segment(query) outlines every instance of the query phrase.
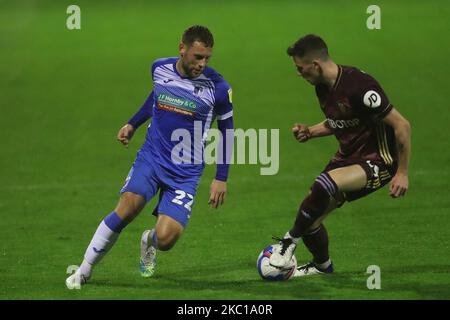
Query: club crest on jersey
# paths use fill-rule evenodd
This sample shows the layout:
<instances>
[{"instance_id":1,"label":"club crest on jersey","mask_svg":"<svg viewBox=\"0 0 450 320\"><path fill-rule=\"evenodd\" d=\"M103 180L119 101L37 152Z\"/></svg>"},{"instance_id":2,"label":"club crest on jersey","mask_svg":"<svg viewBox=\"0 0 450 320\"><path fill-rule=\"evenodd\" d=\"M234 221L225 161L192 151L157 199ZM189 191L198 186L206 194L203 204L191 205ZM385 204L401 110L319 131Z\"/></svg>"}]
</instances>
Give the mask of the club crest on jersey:
<instances>
[{"instance_id":1,"label":"club crest on jersey","mask_svg":"<svg viewBox=\"0 0 450 320\"><path fill-rule=\"evenodd\" d=\"M194 86L194 92L192 92L196 95L200 95L203 91L203 87L201 86Z\"/></svg>"},{"instance_id":2,"label":"club crest on jersey","mask_svg":"<svg viewBox=\"0 0 450 320\"><path fill-rule=\"evenodd\" d=\"M340 112L344 114L348 113L350 110L350 103L347 97L343 97L337 101L337 105Z\"/></svg>"}]
</instances>

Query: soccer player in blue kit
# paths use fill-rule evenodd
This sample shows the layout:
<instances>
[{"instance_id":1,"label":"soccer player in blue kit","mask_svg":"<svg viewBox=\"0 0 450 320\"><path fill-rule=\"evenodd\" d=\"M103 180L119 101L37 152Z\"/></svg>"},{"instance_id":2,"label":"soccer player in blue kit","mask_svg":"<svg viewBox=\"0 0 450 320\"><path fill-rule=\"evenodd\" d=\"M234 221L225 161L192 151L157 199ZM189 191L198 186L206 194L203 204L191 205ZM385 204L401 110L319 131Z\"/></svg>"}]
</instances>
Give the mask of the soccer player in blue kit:
<instances>
[{"instance_id":1,"label":"soccer player in blue kit","mask_svg":"<svg viewBox=\"0 0 450 320\"><path fill-rule=\"evenodd\" d=\"M180 237L190 218L195 195L204 166L203 154L205 139L212 122L217 118L218 128L222 134L215 178L211 184L209 203L214 209L223 204L226 196L230 153L225 151L232 149L233 139L226 139L226 131L233 128L232 91L227 82L215 71L207 65L212 53L214 43L213 34L205 27L196 25L187 29L183 34L179 49L179 57L157 59L152 66L153 89L141 108L119 132L117 138L126 147L137 128L151 118L144 144L141 148L121 190L120 200L114 211L104 218L98 227L87 249L81 266L65 281L68 289L79 288L91 277L92 269L113 246L123 228L135 218L148 202L160 191L158 204L153 213L158 217L154 229L144 231L141 240L140 272L143 277L151 277L155 271L157 250L170 250ZM173 139L174 134L178 129L190 133L191 141ZM201 127L201 139L195 139L195 130ZM184 148L179 152L180 143Z\"/></svg>"}]
</instances>

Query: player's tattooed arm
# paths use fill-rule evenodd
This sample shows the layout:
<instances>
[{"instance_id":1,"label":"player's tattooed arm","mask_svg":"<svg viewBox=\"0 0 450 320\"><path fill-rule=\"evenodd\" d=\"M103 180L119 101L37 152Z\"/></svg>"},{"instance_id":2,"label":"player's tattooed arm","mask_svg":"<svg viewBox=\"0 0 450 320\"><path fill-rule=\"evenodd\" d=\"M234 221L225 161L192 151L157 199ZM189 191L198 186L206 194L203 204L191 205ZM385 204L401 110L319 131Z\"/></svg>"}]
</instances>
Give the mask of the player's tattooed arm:
<instances>
[{"instance_id":1,"label":"player's tattooed arm","mask_svg":"<svg viewBox=\"0 0 450 320\"><path fill-rule=\"evenodd\" d=\"M397 146L398 158L398 169L390 184L390 195L395 198L405 195L409 185L408 176L408 169L410 156L411 146L410 138L411 134L411 125L394 107L386 116L383 121L394 129Z\"/></svg>"},{"instance_id":2,"label":"player's tattooed arm","mask_svg":"<svg viewBox=\"0 0 450 320\"><path fill-rule=\"evenodd\" d=\"M308 127L307 125L296 123L292 129L295 138L300 142L305 142L311 138L327 136L332 134L332 130L328 127L326 119L324 121L313 126Z\"/></svg>"}]
</instances>

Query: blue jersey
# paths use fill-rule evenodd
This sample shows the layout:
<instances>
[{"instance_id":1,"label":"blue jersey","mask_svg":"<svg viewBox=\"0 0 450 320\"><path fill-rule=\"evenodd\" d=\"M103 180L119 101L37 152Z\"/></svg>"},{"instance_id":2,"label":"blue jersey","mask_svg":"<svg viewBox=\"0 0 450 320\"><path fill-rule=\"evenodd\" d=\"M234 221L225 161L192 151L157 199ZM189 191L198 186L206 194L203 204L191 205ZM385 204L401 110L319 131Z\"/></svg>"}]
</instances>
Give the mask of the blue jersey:
<instances>
[{"instance_id":1,"label":"blue jersey","mask_svg":"<svg viewBox=\"0 0 450 320\"><path fill-rule=\"evenodd\" d=\"M149 108L152 119L147 132L146 139L141 149L145 158L157 164L175 176L184 177L200 176L204 168L203 153L204 145L208 130L215 119L223 121L232 118L233 113L231 88L221 75L211 68L206 67L201 75L195 78L182 77L175 68L178 58L165 58L154 61L152 68L153 90L143 107ZM180 132L190 133L191 139L186 141L173 133ZM185 153L190 150L190 155L184 154L179 154L178 160L174 162L174 150L181 150ZM181 164L180 158L191 160ZM130 121L135 126L136 124Z\"/></svg>"}]
</instances>

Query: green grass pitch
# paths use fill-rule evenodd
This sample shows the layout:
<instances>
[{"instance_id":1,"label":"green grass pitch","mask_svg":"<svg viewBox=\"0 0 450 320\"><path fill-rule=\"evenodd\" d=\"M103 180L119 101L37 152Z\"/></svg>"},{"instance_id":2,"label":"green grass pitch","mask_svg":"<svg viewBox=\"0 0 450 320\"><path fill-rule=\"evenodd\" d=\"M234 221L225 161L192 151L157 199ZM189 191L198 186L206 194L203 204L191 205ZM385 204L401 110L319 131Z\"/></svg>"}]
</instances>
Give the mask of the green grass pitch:
<instances>
[{"instance_id":1,"label":"green grass pitch","mask_svg":"<svg viewBox=\"0 0 450 320\"><path fill-rule=\"evenodd\" d=\"M381 7L381 30L369 30L366 26L368 2L360 1L293 1L147 1L74 1L81 7L81 30L67 30L66 25L66 7L73 1L0 1L0 129L2 140L0 155L0 299L450 299L449 190L450 171L448 58L450 54L449 34L450 6L449 1L375 1ZM81 290L68 291L65 286L66 267L78 264L98 224L116 205L119 190L145 135L145 127L140 128L129 149L122 148L115 139L117 131L140 106L151 88L150 65L157 58L177 55L178 41L183 30L193 24L204 24L212 30L216 43L211 65L232 84L236 128L280 128L280 170L276 176L260 176L260 165L235 165L231 167L227 204L216 212L208 207L209 184L215 173L215 166L207 167L201 181L191 221L182 238L170 252L159 253L159 265L154 278L144 279L138 274L139 241L142 230L154 225L153 200L132 225L125 229L116 245L95 271L89 284ZM337 271L335 275L270 283L260 280L255 267L257 255L271 240L272 235L283 235L293 222L297 208L313 180L337 149L337 142L331 137L300 145L291 136L290 127L295 122L317 123L323 118L311 86L298 77L285 49L298 37L311 32L321 35L327 41L332 57L337 63L357 66L377 78L393 103L412 123L412 156L410 168L410 190L404 199L392 200L385 189L334 212L326 221L330 237L330 251ZM381 269L381 290L367 290L368 265L378 265ZM295 251L299 262L307 261L309 255L302 246Z\"/></svg>"}]
</instances>

